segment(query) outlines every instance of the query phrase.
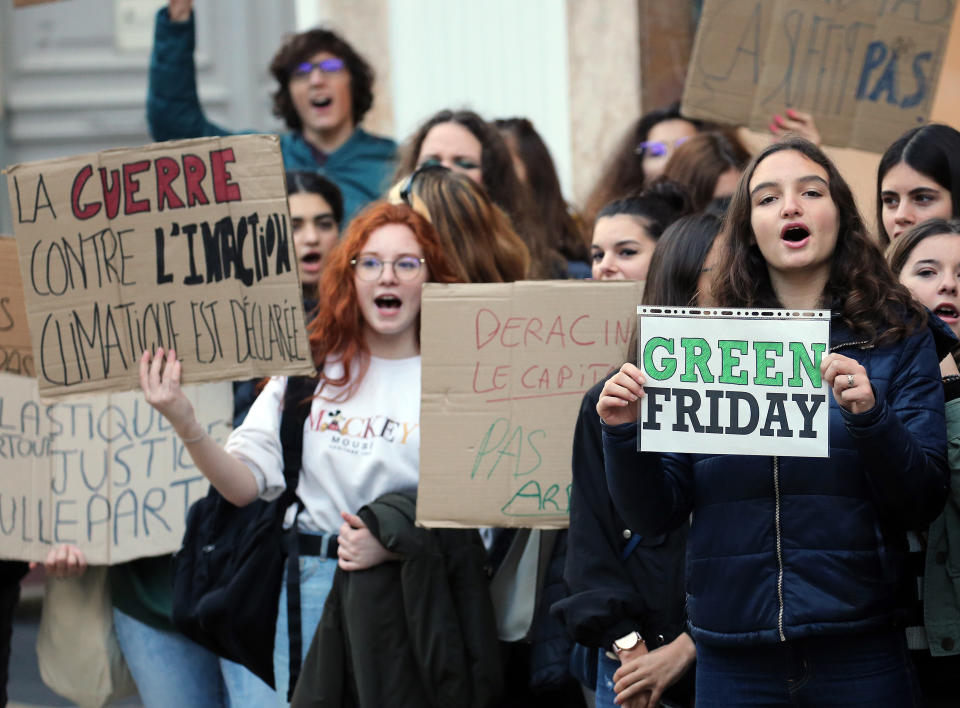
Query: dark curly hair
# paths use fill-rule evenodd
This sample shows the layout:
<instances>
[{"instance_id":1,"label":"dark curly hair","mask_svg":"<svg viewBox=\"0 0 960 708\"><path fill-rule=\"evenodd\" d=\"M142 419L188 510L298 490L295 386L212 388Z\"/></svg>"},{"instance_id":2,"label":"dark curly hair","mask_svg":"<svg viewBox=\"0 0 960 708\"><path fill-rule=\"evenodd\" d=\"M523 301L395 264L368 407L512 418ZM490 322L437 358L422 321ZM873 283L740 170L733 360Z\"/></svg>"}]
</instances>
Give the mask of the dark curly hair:
<instances>
[{"instance_id":1,"label":"dark curly hair","mask_svg":"<svg viewBox=\"0 0 960 708\"><path fill-rule=\"evenodd\" d=\"M273 95L273 114L284 120L289 129L296 131L302 130L302 122L293 104L289 89L289 83L293 68L298 64L309 59L320 52L328 52L343 60L350 75L353 125L358 125L373 104L373 92L374 72L370 65L343 39L333 31L321 27L308 31L288 36L271 61L270 71L280 86Z\"/></svg>"},{"instance_id":2,"label":"dark curly hair","mask_svg":"<svg viewBox=\"0 0 960 708\"><path fill-rule=\"evenodd\" d=\"M749 185L757 166L772 154L786 150L796 151L825 170L831 198L837 210L838 233L827 282L821 300L823 306L832 309L852 331L877 345L898 341L926 323L926 311L915 302L906 288L898 283L880 251L868 234L850 188L834 165L816 145L802 138L792 137L771 144L756 156L747 167L732 198L725 223L729 238L714 286L714 298L722 307L782 307L773 288L766 262L757 245L751 223L752 208Z\"/></svg>"}]
</instances>

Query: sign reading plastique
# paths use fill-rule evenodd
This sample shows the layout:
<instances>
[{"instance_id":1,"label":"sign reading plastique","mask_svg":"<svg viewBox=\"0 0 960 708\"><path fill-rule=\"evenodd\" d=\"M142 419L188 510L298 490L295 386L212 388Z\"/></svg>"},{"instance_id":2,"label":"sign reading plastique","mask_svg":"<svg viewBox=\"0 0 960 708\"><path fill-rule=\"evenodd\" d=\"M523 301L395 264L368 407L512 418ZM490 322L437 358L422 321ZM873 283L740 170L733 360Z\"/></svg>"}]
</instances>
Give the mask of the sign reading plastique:
<instances>
[{"instance_id":1,"label":"sign reading plastique","mask_svg":"<svg viewBox=\"0 0 960 708\"><path fill-rule=\"evenodd\" d=\"M637 307L639 335L638 364L646 377L645 396L640 402L638 423L639 447L645 451L828 457L829 389L821 380L820 363L828 351L830 311L746 310Z\"/></svg>"}]
</instances>

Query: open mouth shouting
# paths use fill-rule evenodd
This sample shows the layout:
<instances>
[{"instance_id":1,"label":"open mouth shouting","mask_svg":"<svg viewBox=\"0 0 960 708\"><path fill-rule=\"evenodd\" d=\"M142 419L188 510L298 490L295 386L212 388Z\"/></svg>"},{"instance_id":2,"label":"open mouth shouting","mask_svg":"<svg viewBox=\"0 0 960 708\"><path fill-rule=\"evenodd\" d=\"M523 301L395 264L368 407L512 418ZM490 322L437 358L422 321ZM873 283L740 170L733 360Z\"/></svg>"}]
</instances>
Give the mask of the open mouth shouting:
<instances>
[{"instance_id":1,"label":"open mouth shouting","mask_svg":"<svg viewBox=\"0 0 960 708\"><path fill-rule=\"evenodd\" d=\"M782 226L780 237L785 246L789 248L801 248L809 242L810 236L810 231L806 225L801 222L792 222Z\"/></svg>"},{"instance_id":2,"label":"open mouth shouting","mask_svg":"<svg viewBox=\"0 0 960 708\"><path fill-rule=\"evenodd\" d=\"M400 309L402 305L402 300L394 294L383 294L374 298L374 303L380 315L390 317L397 313Z\"/></svg>"},{"instance_id":3,"label":"open mouth shouting","mask_svg":"<svg viewBox=\"0 0 960 708\"><path fill-rule=\"evenodd\" d=\"M960 310L954 305L950 303L940 303L933 309L933 313L949 325L954 325L960 322Z\"/></svg>"},{"instance_id":4,"label":"open mouth shouting","mask_svg":"<svg viewBox=\"0 0 960 708\"><path fill-rule=\"evenodd\" d=\"M310 102L311 106L318 109L325 109L332 105L333 101L332 97L326 96L328 97L316 97L311 99Z\"/></svg>"},{"instance_id":5,"label":"open mouth shouting","mask_svg":"<svg viewBox=\"0 0 960 708\"><path fill-rule=\"evenodd\" d=\"M303 271L305 273L315 274L320 272L322 260L322 254L318 251L309 251L301 256L299 260Z\"/></svg>"}]
</instances>

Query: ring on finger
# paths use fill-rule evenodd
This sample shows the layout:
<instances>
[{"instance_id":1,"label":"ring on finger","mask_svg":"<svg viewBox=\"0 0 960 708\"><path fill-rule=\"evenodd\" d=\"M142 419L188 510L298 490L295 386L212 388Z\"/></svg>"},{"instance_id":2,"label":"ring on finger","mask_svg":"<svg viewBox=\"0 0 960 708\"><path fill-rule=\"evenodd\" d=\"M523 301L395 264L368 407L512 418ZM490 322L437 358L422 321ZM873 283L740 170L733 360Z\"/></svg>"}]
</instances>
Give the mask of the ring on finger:
<instances>
[{"instance_id":1,"label":"ring on finger","mask_svg":"<svg viewBox=\"0 0 960 708\"><path fill-rule=\"evenodd\" d=\"M852 389L855 385L854 380L854 375L852 374L847 374L847 387Z\"/></svg>"}]
</instances>

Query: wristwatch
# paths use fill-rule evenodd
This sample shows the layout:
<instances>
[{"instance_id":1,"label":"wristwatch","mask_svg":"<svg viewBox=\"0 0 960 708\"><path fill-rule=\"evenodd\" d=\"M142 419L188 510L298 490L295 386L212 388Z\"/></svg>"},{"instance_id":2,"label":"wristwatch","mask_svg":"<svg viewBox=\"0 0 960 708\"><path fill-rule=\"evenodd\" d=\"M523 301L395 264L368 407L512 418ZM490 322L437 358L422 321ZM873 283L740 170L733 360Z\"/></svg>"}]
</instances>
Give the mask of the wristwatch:
<instances>
[{"instance_id":1,"label":"wristwatch","mask_svg":"<svg viewBox=\"0 0 960 708\"><path fill-rule=\"evenodd\" d=\"M631 650L635 648L640 644L645 644L642 634L635 630L613 641L613 650L618 655L623 651Z\"/></svg>"}]
</instances>

